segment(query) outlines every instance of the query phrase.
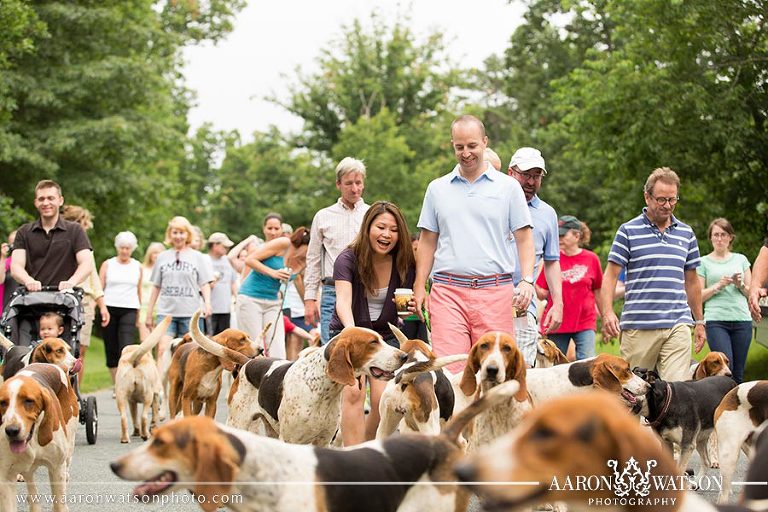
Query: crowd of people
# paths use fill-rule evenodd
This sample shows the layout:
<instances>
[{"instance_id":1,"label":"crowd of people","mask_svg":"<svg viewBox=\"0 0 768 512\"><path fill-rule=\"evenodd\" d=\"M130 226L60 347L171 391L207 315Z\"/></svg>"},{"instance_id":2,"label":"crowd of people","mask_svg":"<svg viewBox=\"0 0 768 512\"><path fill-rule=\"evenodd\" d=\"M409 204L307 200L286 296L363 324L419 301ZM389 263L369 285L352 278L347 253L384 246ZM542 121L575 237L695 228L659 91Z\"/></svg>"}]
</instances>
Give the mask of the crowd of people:
<instances>
[{"instance_id":1,"label":"crowd of people","mask_svg":"<svg viewBox=\"0 0 768 512\"><path fill-rule=\"evenodd\" d=\"M500 158L489 147L482 121L466 114L453 121L450 139L457 163L453 170L428 184L414 236L397 204L386 201L364 202L366 171L364 162L348 156L339 162L334 173L339 200L316 213L310 227L291 228L278 213L269 213L262 222L263 239L253 234L236 244L223 232L206 237L182 215L169 220L163 243L149 243L141 262L133 257L140 243L131 231L119 232L114 239L115 253L97 268L86 231L94 225L90 213L79 205L65 205L60 186L49 179L37 183L34 202L40 217L11 234L0 255L4 303L17 283L33 292L45 286L84 288L86 324L81 333L81 358L85 356L96 311L104 328L106 361L113 378L122 348L142 338L167 315L173 319L157 350L160 357L173 337L184 336L195 311L202 310L207 334L214 335L229 327L238 327L259 343L269 357L295 359L305 342L326 344L344 328L352 325L376 330L388 344L398 345L388 324L400 325L408 335L430 341L437 356L467 353L480 336L491 330L512 332L528 366L534 366L538 338L546 336L577 360L595 355L598 317L602 320L602 341L620 337L621 354L633 367L656 368L664 380L683 380L691 361L691 325L696 352L706 345L729 356L735 380L742 382L753 318L759 319L759 298L765 296L764 282L768 279L768 246L763 247L752 274L748 257L731 251L736 231L726 219L715 219L706 232L714 251L702 257L694 230L672 214L679 200L680 178L666 166L650 173L643 190L646 208L618 228L604 270L597 255L588 249L591 230L571 212L561 215L538 196L548 172L544 157L537 148L518 148L503 173ZM345 387L342 400L342 433L345 446L375 437L383 381L370 381L370 415L364 416L365 384ZM411 316L401 321L393 303L395 289L412 288ZM614 312L614 300L624 297L621 319ZM448 368L459 371L464 363L457 362Z\"/></svg>"}]
</instances>

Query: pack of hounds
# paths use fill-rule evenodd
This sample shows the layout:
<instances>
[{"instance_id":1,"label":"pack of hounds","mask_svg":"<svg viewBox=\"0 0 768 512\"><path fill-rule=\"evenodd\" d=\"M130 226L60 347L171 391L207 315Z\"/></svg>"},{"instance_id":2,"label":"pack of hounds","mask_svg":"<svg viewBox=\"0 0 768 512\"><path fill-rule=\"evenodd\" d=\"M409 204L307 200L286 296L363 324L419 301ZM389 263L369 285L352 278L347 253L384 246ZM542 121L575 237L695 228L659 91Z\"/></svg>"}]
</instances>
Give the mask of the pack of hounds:
<instances>
[{"instance_id":1,"label":"pack of hounds","mask_svg":"<svg viewBox=\"0 0 768 512\"><path fill-rule=\"evenodd\" d=\"M731 496L731 482L741 450L751 459L747 480L762 481L768 476L765 427L768 419L768 380L734 384L724 354L713 352L691 369L691 381L665 383L652 369L632 368L622 358L606 354L570 364L552 342L540 340L535 368L527 368L512 335L501 332L485 333L467 354L437 358L427 343L408 339L393 326L400 348L390 346L373 330L348 327L323 347L306 349L295 362L264 357L244 332L230 328L211 338L200 332L196 314L189 335L174 340L166 358L156 362L151 352L167 328L168 317L139 345L126 347L119 362L115 390L124 444L137 435L147 442L110 463L112 471L122 479L140 482L133 492L140 496L184 490L206 497L199 505L205 511L217 510L215 495L241 495L241 499L225 505L235 511L466 511L474 493L485 510L592 510L768 510L767 486L746 487L736 498ZM47 467L57 512L66 510L67 479L73 459L78 403L68 374L76 364L67 344L49 337L18 361L5 360L0 396L0 511L16 511L17 478L23 477L29 493L36 494L35 469ZM375 440L349 448L338 448L342 389L362 376L388 380L380 405L381 419ZM616 485L616 467L647 467L651 473L686 485L659 485L622 490L638 492L634 499L617 499L617 490L608 485L589 487L553 485L579 475ZM701 455L697 475L719 470L723 482L718 505L708 503L685 476L694 449ZM226 425L213 420L224 372L232 372ZM454 376L442 367L466 359L465 371ZM170 421L159 423L166 405ZM134 429L129 436L128 412Z\"/></svg>"}]
</instances>

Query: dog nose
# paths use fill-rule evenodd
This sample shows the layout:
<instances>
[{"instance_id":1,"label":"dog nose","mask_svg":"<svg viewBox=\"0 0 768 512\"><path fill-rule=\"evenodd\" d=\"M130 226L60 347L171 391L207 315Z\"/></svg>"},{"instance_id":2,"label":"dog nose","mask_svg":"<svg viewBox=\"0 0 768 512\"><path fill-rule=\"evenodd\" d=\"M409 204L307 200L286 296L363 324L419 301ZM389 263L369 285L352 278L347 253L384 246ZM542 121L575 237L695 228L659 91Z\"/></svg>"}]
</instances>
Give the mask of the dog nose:
<instances>
[{"instance_id":1,"label":"dog nose","mask_svg":"<svg viewBox=\"0 0 768 512\"><path fill-rule=\"evenodd\" d=\"M486 369L486 376L491 379L495 379L495 378L498 374L498 367L494 366L488 366Z\"/></svg>"},{"instance_id":2,"label":"dog nose","mask_svg":"<svg viewBox=\"0 0 768 512\"><path fill-rule=\"evenodd\" d=\"M474 481L476 474L476 470L475 466L469 463L459 463L454 468L454 472L459 480L465 482Z\"/></svg>"},{"instance_id":3,"label":"dog nose","mask_svg":"<svg viewBox=\"0 0 768 512\"><path fill-rule=\"evenodd\" d=\"M5 431L6 435L10 438L15 438L19 435L20 431L20 427L16 426L6 426Z\"/></svg>"},{"instance_id":4,"label":"dog nose","mask_svg":"<svg viewBox=\"0 0 768 512\"><path fill-rule=\"evenodd\" d=\"M113 472L113 473L117 474L121 471L122 465L120 462L116 461L111 463L110 462L110 467Z\"/></svg>"}]
</instances>

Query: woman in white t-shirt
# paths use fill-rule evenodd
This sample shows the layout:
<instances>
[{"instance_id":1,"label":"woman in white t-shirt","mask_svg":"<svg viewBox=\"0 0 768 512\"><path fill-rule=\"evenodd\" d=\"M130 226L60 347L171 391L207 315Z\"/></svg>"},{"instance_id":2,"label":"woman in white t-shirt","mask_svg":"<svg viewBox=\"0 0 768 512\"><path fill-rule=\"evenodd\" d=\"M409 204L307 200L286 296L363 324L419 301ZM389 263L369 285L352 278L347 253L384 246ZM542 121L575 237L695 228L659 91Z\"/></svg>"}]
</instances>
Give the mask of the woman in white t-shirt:
<instances>
[{"instance_id":1,"label":"woman in white t-shirt","mask_svg":"<svg viewBox=\"0 0 768 512\"><path fill-rule=\"evenodd\" d=\"M189 324L192 316L201 306L200 297L202 296L203 318L211 316L210 284L213 280L212 267L206 256L190 247L193 235L192 226L185 217L178 216L171 219L166 230L165 243L172 247L159 255L154 266L151 279L154 284L147 309L146 327L150 330L166 316L172 317L171 324L158 345L158 360L162 357L172 338L184 336L189 330ZM157 303L157 318L153 317Z\"/></svg>"},{"instance_id":2,"label":"woman in white t-shirt","mask_svg":"<svg viewBox=\"0 0 768 512\"><path fill-rule=\"evenodd\" d=\"M114 384L117 366L123 348L134 343L136 335L137 318L141 303L142 268L140 263L131 256L137 245L137 240L134 234L128 230L120 233L115 237L115 247L118 255L103 262L99 271L99 275L104 293L104 301L109 313L109 322L105 329L104 336L106 363Z\"/></svg>"}]
</instances>

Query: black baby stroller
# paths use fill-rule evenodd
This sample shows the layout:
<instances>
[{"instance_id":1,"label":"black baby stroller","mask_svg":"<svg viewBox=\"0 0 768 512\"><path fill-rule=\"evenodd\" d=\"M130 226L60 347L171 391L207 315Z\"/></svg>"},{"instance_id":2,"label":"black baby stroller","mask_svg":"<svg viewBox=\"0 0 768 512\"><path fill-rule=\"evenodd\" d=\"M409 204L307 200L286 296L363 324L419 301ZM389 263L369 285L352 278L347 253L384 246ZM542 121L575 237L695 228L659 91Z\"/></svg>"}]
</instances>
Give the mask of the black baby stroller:
<instances>
[{"instance_id":1,"label":"black baby stroller","mask_svg":"<svg viewBox=\"0 0 768 512\"><path fill-rule=\"evenodd\" d=\"M55 287L47 286L39 292L29 292L23 287L18 288L11 296L0 321L0 328L5 336L15 345L32 347L39 341L39 330L38 319L45 312L55 312L62 315L64 330L60 338L68 343L75 358L80 357L80 331L84 323L84 313L82 305L83 290L79 288L62 291ZM94 396L82 397L79 388L77 374L71 374L70 378L80 404L79 422L85 425L88 444L95 444L98 430L98 418L96 398Z\"/></svg>"}]
</instances>

